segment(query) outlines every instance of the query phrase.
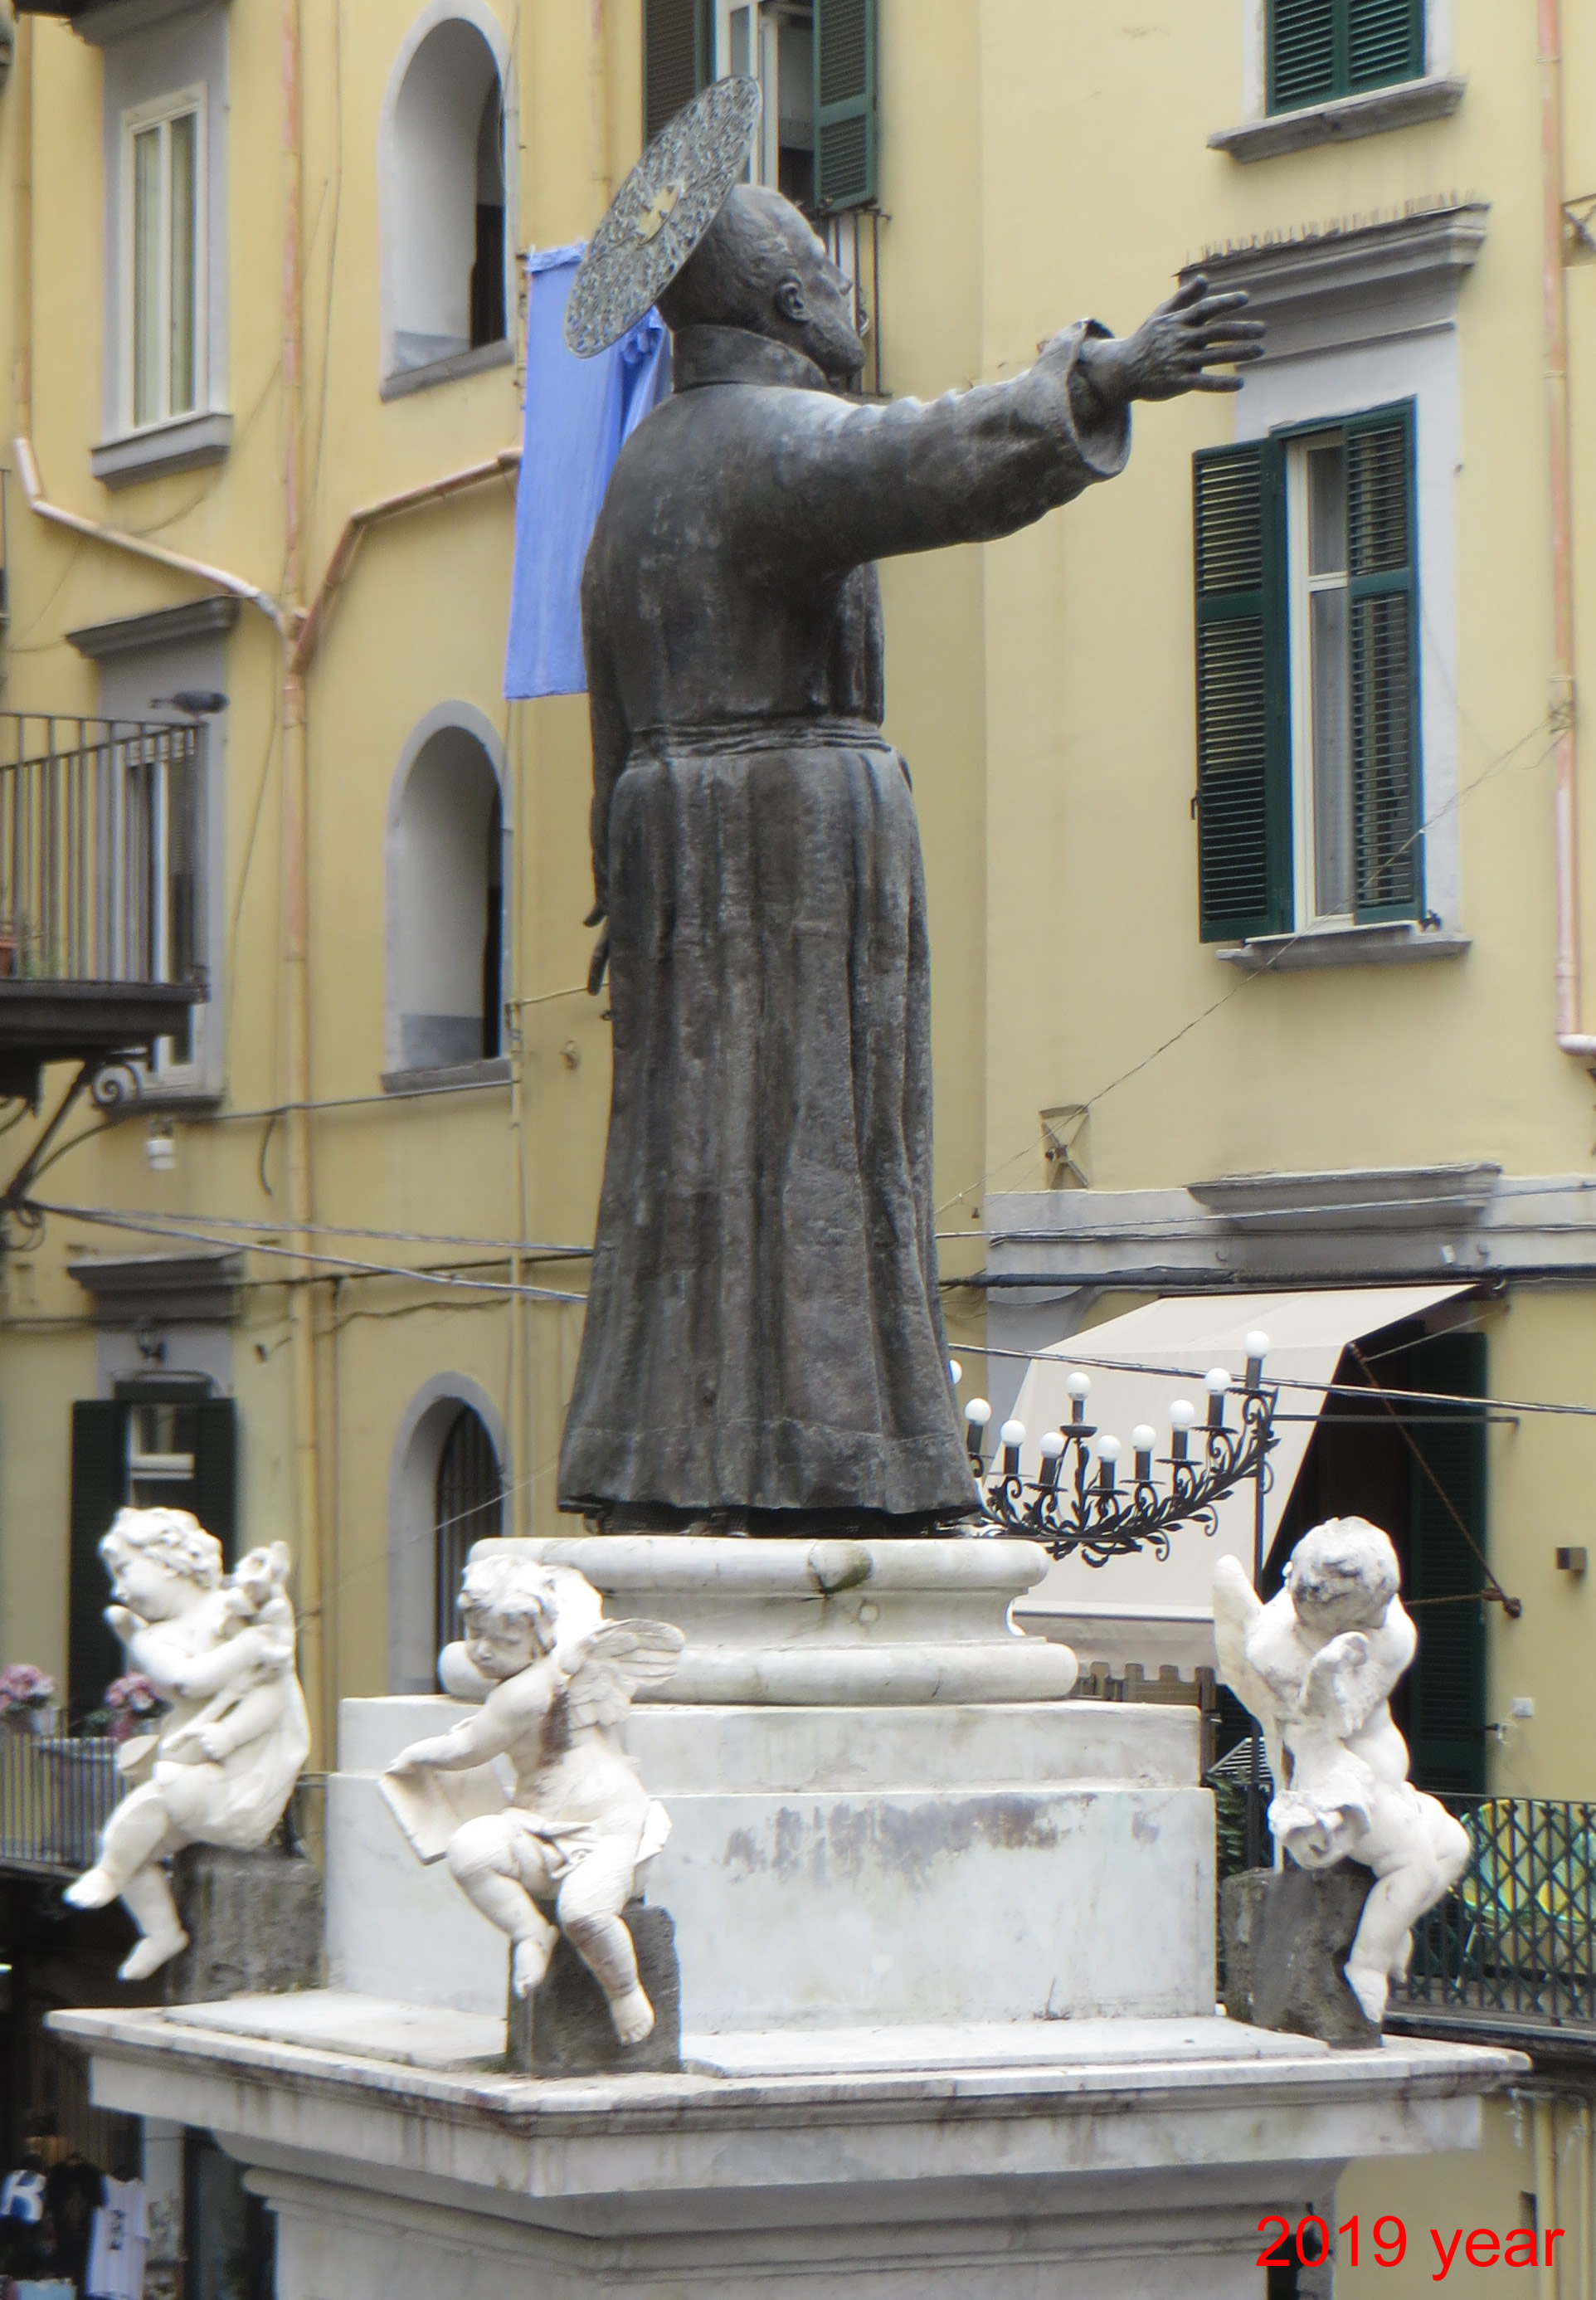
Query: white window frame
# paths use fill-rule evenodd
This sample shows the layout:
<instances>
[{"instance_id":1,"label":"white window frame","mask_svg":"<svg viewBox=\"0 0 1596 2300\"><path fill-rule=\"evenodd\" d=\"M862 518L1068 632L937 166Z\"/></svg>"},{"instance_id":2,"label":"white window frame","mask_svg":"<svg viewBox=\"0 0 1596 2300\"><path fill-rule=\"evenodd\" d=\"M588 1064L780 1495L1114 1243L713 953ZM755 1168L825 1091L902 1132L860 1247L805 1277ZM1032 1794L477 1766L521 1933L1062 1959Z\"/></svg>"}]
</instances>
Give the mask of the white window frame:
<instances>
[{"instance_id":1,"label":"white window frame","mask_svg":"<svg viewBox=\"0 0 1596 2300\"><path fill-rule=\"evenodd\" d=\"M202 415L209 407L209 173L207 89L204 83L195 83L124 111L121 118L121 267L122 302L119 406L121 432L125 436L138 436ZM160 323L165 406L161 413L140 423L135 421L137 337L135 139L139 133L193 115L195 120L195 384L193 407L173 412L170 407L170 211L163 232ZM170 145L168 141L164 181L170 204Z\"/></svg>"},{"instance_id":2,"label":"white window frame","mask_svg":"<svg viewBox=\"0 0 1596 2300\"><path fill-rule=\"evenodd\" d=\"M712 69L714 77L726 77L731 73L731 17L736 7L746 4L750 12L750 74L758 80L764 101L760 126L751 159L749 180L775 188L778 185L780 138L779 37L781 9L778 0L716 0L713 25L714 54Z\"/></svg>"},{"instance_id":3,"label":"white window frame","mask_svg":"<svg viewBox=\"0 0 1596 2300\"><path fill-rule=\"evenodd\" d=\"M1293 929L1298 931L1352 926L1352 912L1322 912L1318 909L1316 836L1318 817L1311 661L1311 596L1318 590L1350 588L1350 570L1317 577L1310 574L1307 458L1311 448L1342 438L1340 425L1329 425L1325 431L1293 437L1286 447L1287 593L1293 835Z\"/></svg>"}]
</instances>

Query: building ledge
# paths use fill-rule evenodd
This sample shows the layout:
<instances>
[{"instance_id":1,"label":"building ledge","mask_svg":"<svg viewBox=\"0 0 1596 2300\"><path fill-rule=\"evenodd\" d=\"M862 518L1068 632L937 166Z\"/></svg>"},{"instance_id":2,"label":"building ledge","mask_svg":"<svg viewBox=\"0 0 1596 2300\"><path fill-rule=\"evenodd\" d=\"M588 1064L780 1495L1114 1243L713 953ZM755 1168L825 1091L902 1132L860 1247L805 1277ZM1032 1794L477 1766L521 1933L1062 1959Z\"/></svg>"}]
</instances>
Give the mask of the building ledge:
<instances>
[{"instance_id":1,"label":"building ledge","mask_svg":"<svg viewBox=\"0 0 1596 2300\"><path fill-rule=\"evenodd\" d=\"M1216 948L1215 956L1247 973L1279 972L1358 965L1406 964L1459 958L1471 947L1471 938L1456 930L1400 922L1314 929L1295 934L1260 937L1238 945Z\"/></svg>"},{"instance_id":2,"label":"building ledge","mask_svg":"<svg viewBox=\"0 0 1596 2300\"><path fill-rule=\"evenodd\" d=\"M1459 106L1467 83L1465 77L1434 75L1293 111L1271 114L1209 134L1209 147L1227 154L1238 162L1250 162L1326 143L1387 132L1451 115Z\"/></svg>"},{"instance_id":3,"label":"building ledge","mask_svg":"<svg viewBox=\"0 0 1596 2300\"><path fill-rule=\"evenodd\" d=\"M242 1250L228 1248L106 1255L88 1254L67 1261L67 1272L90 1296L96 1323L134 1327L150 1321L188 1323L232 1321L237 1311L237 1288L245 1272Z\"/></svg>"},{"instance_id":4,"label":"building ledge","mask_svg":"<svg viewBox=\"0 0 1596 2300\"><path fill-rule=\"evenodd\" d=\"M89 451L92 475L109 489L116 490L156 478L181 472L221 462L229 450L233 430L232 413L211 410L98 444Z\"/></svg>"},{"instance_id":5,"label":"building ledge","mask_svg":"<svg viewBox=\"0 0 1596 2300\"><path fill-rule=\"evenodd\" d=\"M498 1057L474 1062L428 1068L401 1069L382 1073L380 1081L384 1093L396 1096L510 1085L511 1066L508 1057Z\"/></svg>"},{"instance_id":6,"label":"building ledge","mask_svg":"<svg viewBox=\"0 0 1596 2300\"><path fill-rule=\"evenodd\" d=\"M227 634L237 625L242 604L237 596L218 593L177 606L120 618L66 632L66 640L84 659L99 662L121 655Z\"/></svg>"},{"instance_id":7,"label":"building ledge","mask_svg":"<svg viewBox=\"0 0 1596 2300\"><path fill-rule=\"evenodd\" d=\"M457 353L417 367L397 371L381 379L378 395L385 402L513 363L513 344L507 338Z\"/></svg>"}]
</instances>

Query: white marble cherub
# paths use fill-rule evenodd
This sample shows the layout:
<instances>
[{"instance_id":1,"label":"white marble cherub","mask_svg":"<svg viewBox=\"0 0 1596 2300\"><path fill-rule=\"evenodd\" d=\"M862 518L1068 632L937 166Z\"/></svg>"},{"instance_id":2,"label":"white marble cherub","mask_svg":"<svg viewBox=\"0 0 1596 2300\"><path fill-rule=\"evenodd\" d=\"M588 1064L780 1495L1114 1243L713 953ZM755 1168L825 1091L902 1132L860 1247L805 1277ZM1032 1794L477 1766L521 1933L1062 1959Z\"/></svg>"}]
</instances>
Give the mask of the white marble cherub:
<instances>
[{"instance_id":1,"label":"white marble cherub","mask_svg":"<svg viewBox=\"0 0 1596 2300\"><path fill-rule=\"evenodd\" d=\"M99 1907L121 1896L143 1935L121 1969L124 1979L145 1979L187 1945L163 1864L165 1857L191 1843L208 1843L243 1850L264 1844L280 1817L309 1750L309 1725L295 1666L295 1621L285 1588L290 1555L282 1543L253 1553L224 1580L220 1546L187 1511L126 1508L100 1545L117 1600L105 1612L129 1660L170 1705L153 1748L140 1751L131 1788L105 1824L96 1864L68 1888L65 1898L79 1908Z\"/></svg>"},{"instance_id":2,"label":"white marble cherub","mask_svg":"<svg viewBox=\"0 0 1596 2300\"><path fill-rule=\"evenodd\" d=\"M511 1980L518 1996L529 1996L544 1976L559 1932L563 1932L603 1988L619 2039L639 2044L653 2029L655 2012L640 1983L634 1945L621 1914L634 1892L636 1869L664 1843L669 1825L662 1806L650 1798L615 1732L635 1691L669 1678L684 1642L680 1630L657 1621L602 1621L597 1595L579 1576L511 1551L473 1555L463 1576L461 1600L466 1658L491 1688L479 1710L447 1733L410 1746L388 1767L394 1808L406 1828L405 1778L436 1771L463 1772L508 1757L515 1782L509 1806L466 1818L448 1838L445 1858L456 1883L511 1943Z\"/></svg>"},{"instance_id":3,"label":"white marble cherub","mask_svg":"<svg viewBox=\"0 0 1596 2300\"><path fill-rule=\"evenodd\" d=\"M1391 1982L1407 1971L1411 1927L1457 1880L1470 1856L1467 1834L1437 1801L1408 1781L1408 1749L1390 1714L1388 1696L1414 1658L1417 1634L1400 1599L1398 1560L1386 1534L1362 1519L1329 1520L1306 1534L1293 1552L1281 1593L1264 1605L1234 1559L1221 1558L1213 1576L1218 1675L1260 1722L1276 1791L1268 1819L1276 1843L1302 1869L1323 1870L1349 1856L1376 1872L1345 1970L1346 1979L1370 2021L1379 2024Z\"/></svg>"}]
</instances>

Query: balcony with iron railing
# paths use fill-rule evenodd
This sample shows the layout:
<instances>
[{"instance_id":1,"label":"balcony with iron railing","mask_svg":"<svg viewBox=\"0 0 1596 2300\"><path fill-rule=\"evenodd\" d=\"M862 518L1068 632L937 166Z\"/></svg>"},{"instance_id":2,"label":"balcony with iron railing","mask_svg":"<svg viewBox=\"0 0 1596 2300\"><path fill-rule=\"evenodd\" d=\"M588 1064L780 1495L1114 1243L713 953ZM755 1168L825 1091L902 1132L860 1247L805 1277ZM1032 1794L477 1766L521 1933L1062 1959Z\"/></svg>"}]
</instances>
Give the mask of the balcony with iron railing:
<instances>
[{"instance_id":1,"label":"balcony with iron railing","mask_svg":"<svg viewBox=\"0 0 1596 2300\"><path fill-rule=\"evenodd\" d=\"M1385 2025L1399 2033L1512 2044L1543 2062L1596 2062L1596 1803L1525 1797L1442 1795L1439 1800L1460 1821L1471 1841L1470 1861L1457 1885L1414 1929L1409 1973L1390 1994ZM1208 1773L1218 1804L1219 1876L1223 1879L1245 1866L1246 1805L1252 1793L1266 1810L1273 1788L1260 1762L1253 1789L1251 1742L1243 1742Z\"/></svg>"},{"instance_id":2,"label":"balcony with iron railing","mask_svg":"<svg viewBox=\"0 0 1596 2300\"><path fill-rule=\"evenodd\" d=\"M0 712L0 1095L36 1096L42 1064L73 1061L93 1072L111 1061L186 1035L193 1005L204 996L203 907L204 728L194 721L134 722Z\"/></svg>"},{"instance_id":3,"label":"balcony with iron railing","mask_svg":"<svg viewBox=\"0 0 1596 2300\"><path fill-rule=\"evenodd\" d=\"M0 1871L46 1879L73 1877L93 1863L98 1835L126 1784L116 1767L117 1745L108 1738L37 1732L8 1725L0 1727Z\"/></svg>"}]
</instances>

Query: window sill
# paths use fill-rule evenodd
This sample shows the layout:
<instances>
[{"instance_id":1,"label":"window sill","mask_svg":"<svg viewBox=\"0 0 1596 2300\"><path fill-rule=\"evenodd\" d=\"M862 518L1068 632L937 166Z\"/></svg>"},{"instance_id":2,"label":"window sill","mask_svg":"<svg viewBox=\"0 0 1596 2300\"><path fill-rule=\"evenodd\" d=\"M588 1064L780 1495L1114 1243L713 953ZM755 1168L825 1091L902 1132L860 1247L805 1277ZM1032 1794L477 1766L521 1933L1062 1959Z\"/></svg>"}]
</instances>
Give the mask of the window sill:
<instances>
[{"instance_id":1,"label":"window sill","mask_svg":"<svg viewBox=\"0 0 1596 2300\"><path fill-rule=\"evenodd\" d=\"M1406 964L1459 958L1470 948L1471 938L1455 930L1399 922L1312 929L1292 935L1268 936L1215 950L1217 958L1248 973L1277 972L1369 964Z\"/></svg>"},{"instance_id":2,"label":"window sill","mask_svg":"<svg viewBox=\"0 0 1596 2300\"><path fill-rule=\"evenodd\" d=\"M90 449L91 474L105 487L114 490L162 476L179 473L222 461L230 448L234 419L229 412L205 412L105 442Z\"/></svg>"},{"instance_id":3,"label":"window sill","mask_svg":"<svg viewBox=\"0 0 1596 2300\"><path fill-rule=\"evenodd\" d=\"M1209 134L1208 146L1242 162L1250 162L1319 145L1394 130L1451 115L1459 108L1467 85L1465 77L1434 76L1340 98L1297 111L1272 114Z\"/></svg>"},{"instance_id":4,"label":"window sill","mask_svg":"<svg viewBox=\"0 0 1596 2300\"><path fill-rule=\"evenodd\" d=\"M384 1093L397 1097L477 1088L507 1086L511 1080L511 1062L506 1056L429 1068L412 1068L381 1073L380 1081Z\"/></svg>"},{"instance_id":5,"label":"window sill","mask_svg":"<svg viewBox=\"0 0 1596 2300\"><path fill-rule=\"evenodd\" d=\"M464 351L424 365L397 371L381 379L378 396L385 402L443 385L456 379L513 363L513 346L507 338Z\"/></svg>"}]
</instances>

